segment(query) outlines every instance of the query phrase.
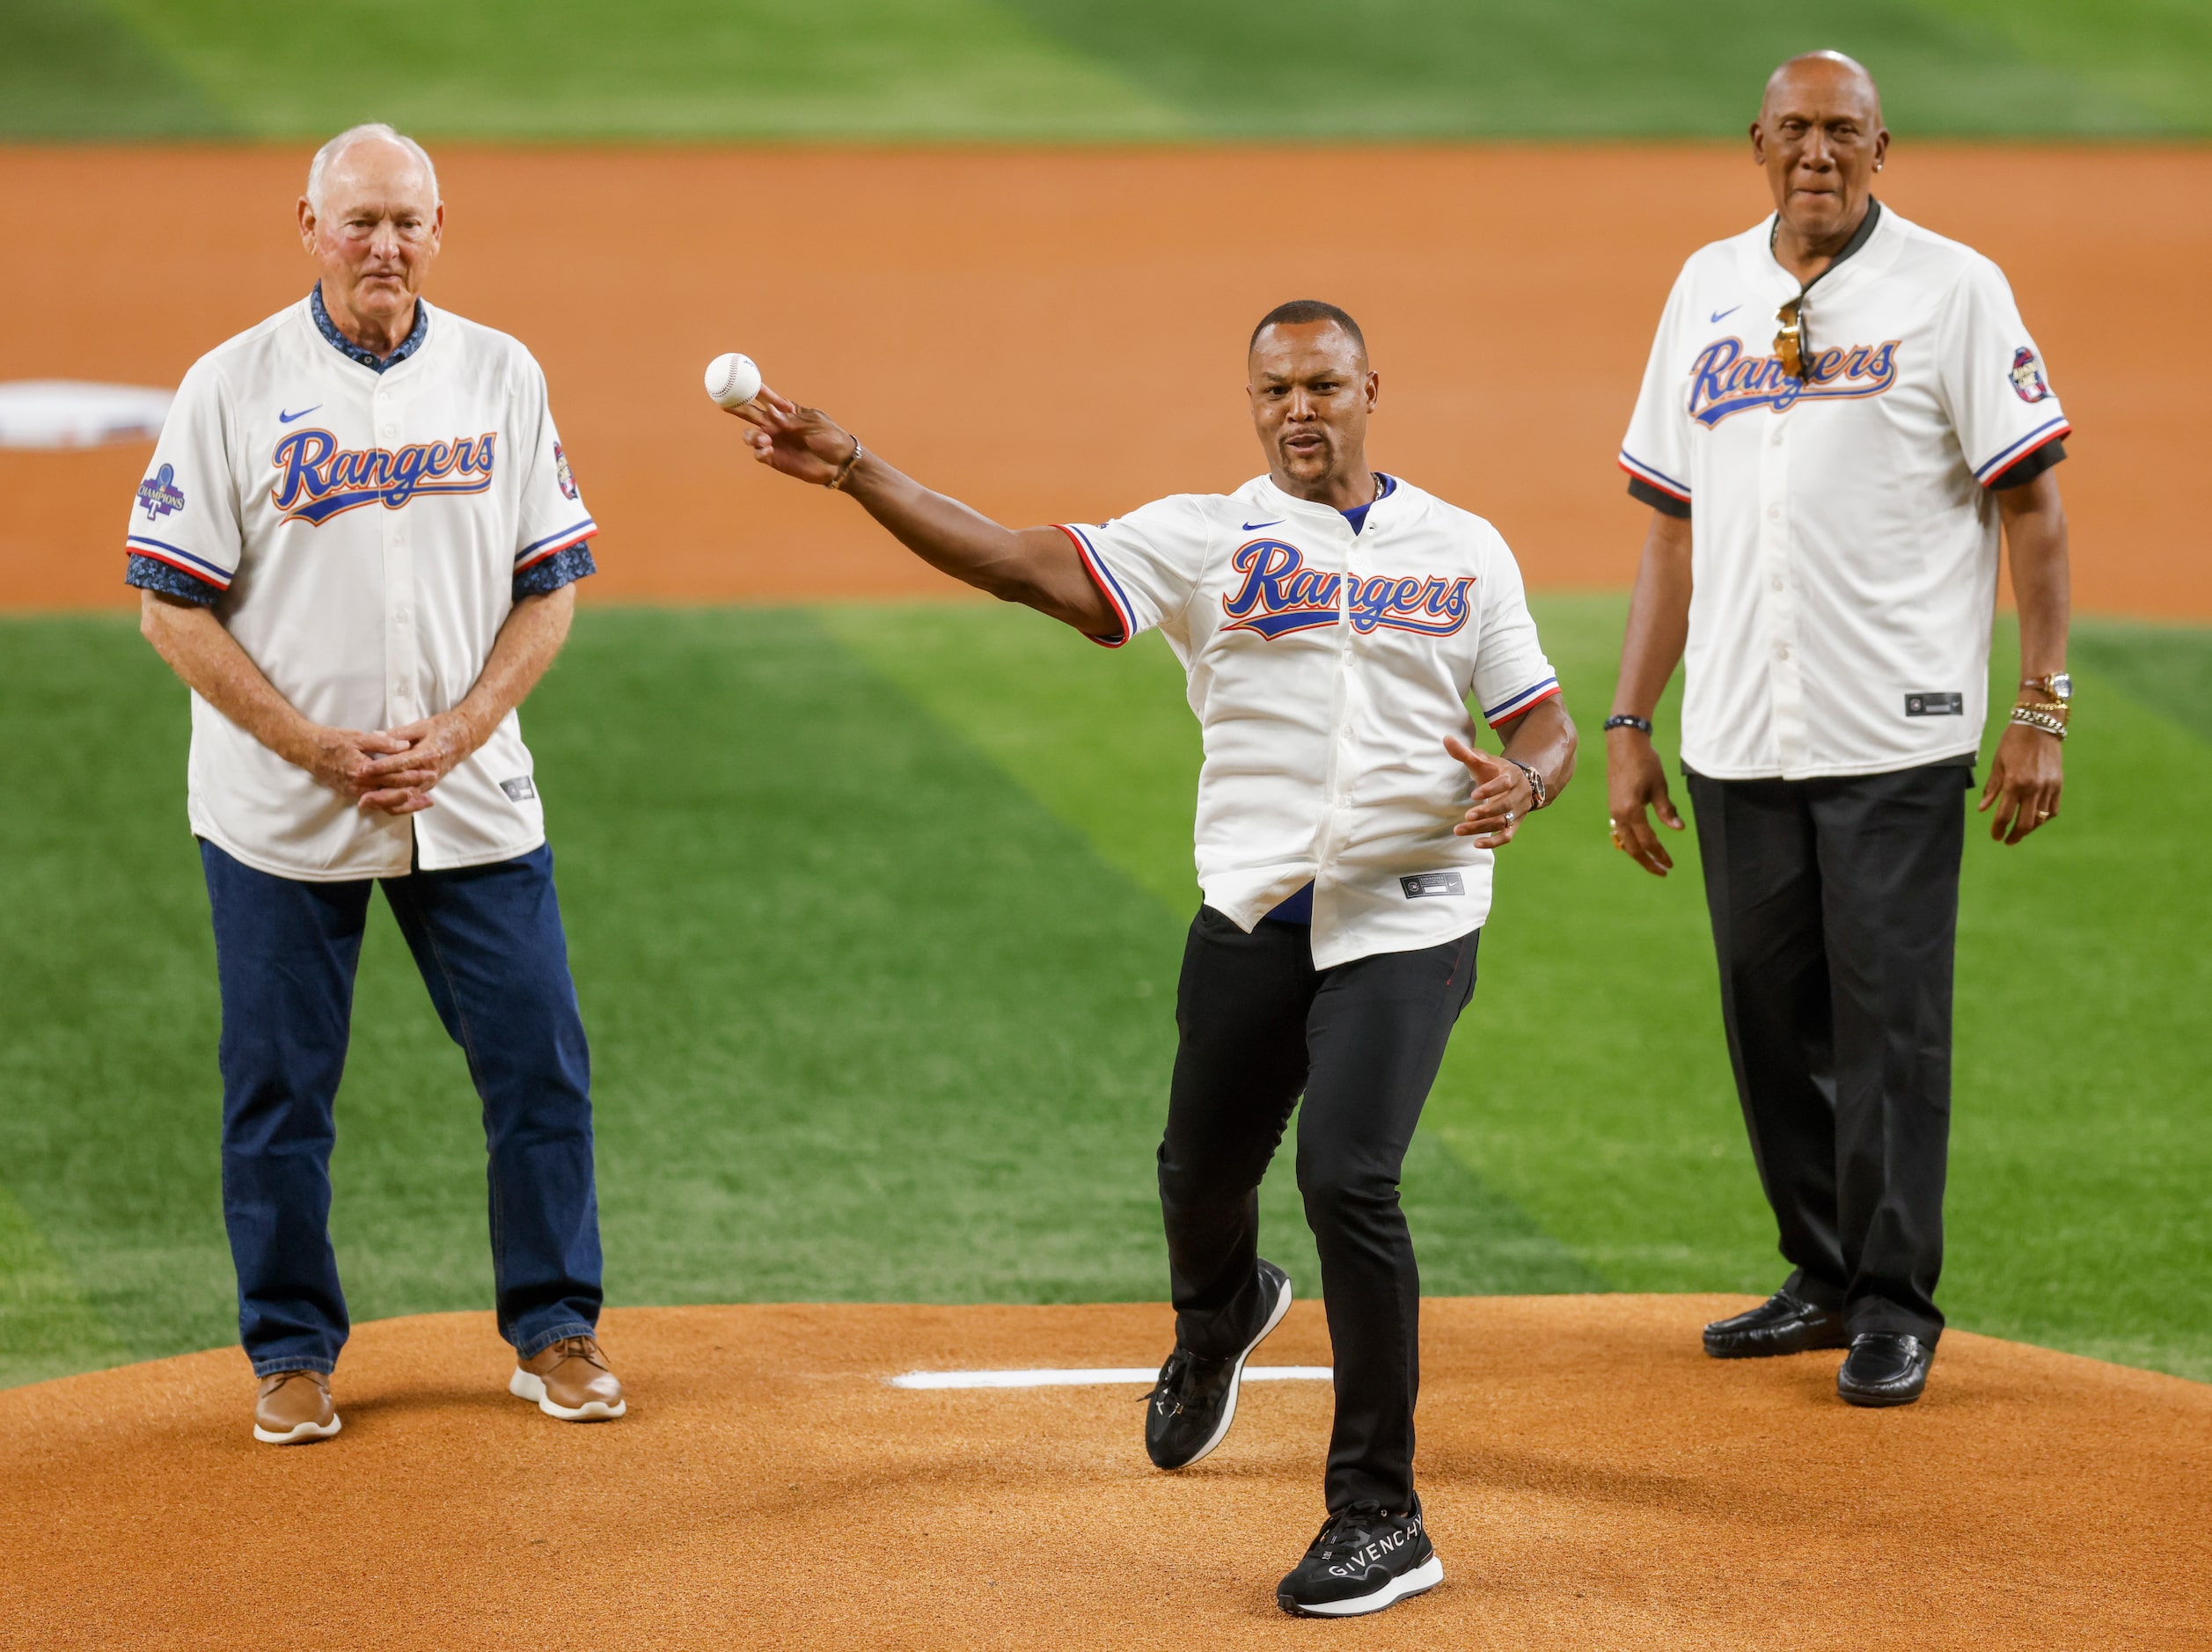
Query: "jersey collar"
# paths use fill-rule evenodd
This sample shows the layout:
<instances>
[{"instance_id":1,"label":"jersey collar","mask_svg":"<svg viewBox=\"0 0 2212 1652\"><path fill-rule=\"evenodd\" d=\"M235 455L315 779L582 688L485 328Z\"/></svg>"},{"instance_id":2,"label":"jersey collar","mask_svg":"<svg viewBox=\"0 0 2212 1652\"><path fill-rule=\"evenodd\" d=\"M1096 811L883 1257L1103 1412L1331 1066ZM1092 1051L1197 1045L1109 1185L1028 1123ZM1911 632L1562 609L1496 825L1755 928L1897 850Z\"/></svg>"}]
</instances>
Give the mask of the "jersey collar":
<instances>
[{"instance_id":1,"label":"jersey collar","mask_svg":"<svg viewBox=\"0 0 2212 1652\"><path fill-rule=\"evenodd\" d=\"M1879 200L1870 195L1867 210L1859 225L1844 245L1825 268L1800 289L1800 294L1807 294L1862 251L1872 238L1884 215L1884 209ZM1769 218L1765 245L1769 263L1786 278L1795 280L1780 264L1773 252L1779 226L1779 211Z\"/></svg>"},{"instance_id":2,"label":"jersey collar","mask_svg":"<svg viewBox=\"0 0 2212 1652\"><path fill-rule=\"evenodd\" d=\"M325 340L347 357L379 375L405 361L417 352L428 338L429 307L419 296L415 302L415 318L408 337L388 356L381 357L347 339L332 320L321 297L319 280L311 292L310 308L313 322Z\"/></svg>"}]
</instances>

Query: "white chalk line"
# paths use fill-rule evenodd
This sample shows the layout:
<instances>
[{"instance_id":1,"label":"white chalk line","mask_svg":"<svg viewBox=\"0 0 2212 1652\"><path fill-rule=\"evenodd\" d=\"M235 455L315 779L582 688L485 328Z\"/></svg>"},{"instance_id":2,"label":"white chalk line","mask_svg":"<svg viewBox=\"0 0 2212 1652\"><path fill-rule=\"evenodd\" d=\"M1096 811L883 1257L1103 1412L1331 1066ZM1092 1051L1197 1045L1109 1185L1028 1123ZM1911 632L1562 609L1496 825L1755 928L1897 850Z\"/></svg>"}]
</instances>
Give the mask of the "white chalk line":
<instances>
[{"instance_id":1,"label":"white chalk line","mask_svg":"<svg viewBox=\"0 0 2212 1652\"><path fill-rule=\"evenodd\" d=\"M1148 1386L1156 1382L1158 1372L1151 1368L1078 1368L1034 1370L912 1371L888 1378L889 1385L906 1389L1007 1389L1054 1386L1139 1385ZM1242 1375L1246 1382L1311 1380L1328 1381L1333 1377L1332 1368L1317 1366L1247 1367Z\"/></svg>"}]
</instances>

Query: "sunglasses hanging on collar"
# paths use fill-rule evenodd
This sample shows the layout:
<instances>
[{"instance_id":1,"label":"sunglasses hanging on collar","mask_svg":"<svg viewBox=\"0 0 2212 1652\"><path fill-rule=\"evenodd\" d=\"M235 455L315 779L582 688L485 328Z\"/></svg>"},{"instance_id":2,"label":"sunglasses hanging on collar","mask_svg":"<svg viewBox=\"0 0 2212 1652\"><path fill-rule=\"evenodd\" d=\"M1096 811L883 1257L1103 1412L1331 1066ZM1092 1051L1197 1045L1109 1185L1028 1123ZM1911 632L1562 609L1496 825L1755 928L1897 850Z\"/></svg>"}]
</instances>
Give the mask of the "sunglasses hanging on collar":
<instances>
[{"instance_id":1,"label":"sunglasses hanging on collar","mask_svg":"<svg viewBox=\"0 0 2212 1652\"><path fill-rule=\"evenodd\" d=\"M1802 292L1778 308L1776 318L1781 325L1774 342L1774 352L1786 375L1800 381L1805 380L1811 353L1807 342L1805 320L1804 313L1806 295Z\"/></svg>"}]
</instances>

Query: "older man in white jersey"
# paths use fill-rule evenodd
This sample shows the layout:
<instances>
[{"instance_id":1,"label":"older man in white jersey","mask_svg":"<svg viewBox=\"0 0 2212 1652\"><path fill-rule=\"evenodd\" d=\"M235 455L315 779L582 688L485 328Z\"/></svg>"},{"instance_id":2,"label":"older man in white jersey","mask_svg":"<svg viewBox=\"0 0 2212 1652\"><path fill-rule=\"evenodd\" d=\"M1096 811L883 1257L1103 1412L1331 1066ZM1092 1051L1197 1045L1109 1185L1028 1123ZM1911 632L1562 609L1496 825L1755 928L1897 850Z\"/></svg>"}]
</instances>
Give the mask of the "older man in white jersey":
<instances>
[{"instance_id":1,"label":"older man in white jersey","mask_svg":"<svg viewBox=\"0 0 2212 1652\"><path fill-rule=\"evenodd\" d=\"M1908 1404L1923 1393L1944 1319L1937 1305L1950 1102L1952 970L1966 791L1982 734L2001 532L2019 612L2022 674L1981 800L2000 839L2017 844L2057 814L2067 705L2068 541L2055 472L2069 428L2003 274L1985 257L1906 221L1871 194L1889 144L1873 80L1852 60L1825 51L1791 60L1771 77L1751 137L1777 209L1752 230L1700 250L1684 267L1666 309L1621 458L1635 496L1653 507L1607 734L1614 841L1654 874L1673 866L1646 814L1681 829L1651 741L1652 711L1678 660L1686 665L1681 753L1696 811L1730 1052L1757 1166L1792 1273L1767 1304L1706 1328L1707 1352L1734 1358L1845 1347L1838 1393L1861 1407Z\"/></svg>"},{"instance_id":2,"label":"older man in white jersey","mask_svg":"<svg viewBox=\"0 0 2212 1652\"><path fill-rule=\"evenodd\" d=\"M349 1327L326 1225L334 1101L347 1048L354 976L372 888L380 883L447 1030L464 1049L484 1107L497 1324L518 1356L509 1390L565 1421L619 1417L625 1400L595 1340L601 1283L586 1042L569 974L538 795L515 711L563 644L594 532L553 428L542 371L516 340L429 306L419 295L443 234L443 210L430 157L386 126L342 133L315 155L297 210L299 234L320 275L308 296L201 358L182 384L132 513L127 580L142 589L142 631L193 691L188 809L211 899L223 1004L223 1202L238 1282L241 1338L259 1378L253 1434L270 1444L328 1438L341 1427L328 1383Z\"/></svg>"},{"instance_id":3,"label":"older man in white jersey","mask_svg":"<svg viewBox=\"0 0 2212 1652\"><path fill-rule=\"evenodd\" d=\"M1146 1449L1158 1467L1181 1469L1215 1449L1234 1421L1243 1363L1289 1305L1289 1280L1257 1254L1257 1188L1300 1098L1296 1175L1319 1252L1335 1362L1336 1414L1324 1485L1328 1519L1276 1597L1292 1612L1342 1617L1382 1610L1442 1579L1413 1483L1419 1279L1397 1189L1403 1159L1455 1020L1471 996L1495 853L1570 778L1576 742L1505 543L1484 520L1368 465L1365 438L1380 387L1358 325L1337 307L1307 299L1264 316L1249 340L1248 397L1269 471L1230 493L1175 495L1107 523L1009 530L904 476L824 415L767 391L741 412L757 458L789 476L846 491L914 552L956 578L1060 620L1109 647L1158 628L1184 668L1205 740L1195 834L1202 905L1188 938L1176 1009L1180 1041L1158 1163L1177 1339L1146 1407ZM1475 751L1469 698L1503 738L1502 757Z\"/></svg>"}]
</instances>

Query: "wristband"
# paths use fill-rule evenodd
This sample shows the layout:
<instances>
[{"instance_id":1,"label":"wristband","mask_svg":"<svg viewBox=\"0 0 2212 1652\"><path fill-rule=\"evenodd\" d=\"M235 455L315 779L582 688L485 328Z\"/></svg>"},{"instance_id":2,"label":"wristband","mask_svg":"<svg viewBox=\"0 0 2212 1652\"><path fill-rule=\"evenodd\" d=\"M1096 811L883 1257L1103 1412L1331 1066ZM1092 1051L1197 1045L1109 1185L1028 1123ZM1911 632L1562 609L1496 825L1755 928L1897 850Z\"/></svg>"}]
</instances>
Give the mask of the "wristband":
<instances>
[{"instance_id":1,"label":"wristband","mask_svg":"<svg viewBox=\"0 0 2212 1652\"><path fill-rule=\"evenodd\" d=\"M1601 732L1608 732L1617 727L1630 727L1648 736L1653 735L1653 725L1650 720L1634 715L1616 713L1607 718L1603 723Z\"/></svg>"}]
</instances>

